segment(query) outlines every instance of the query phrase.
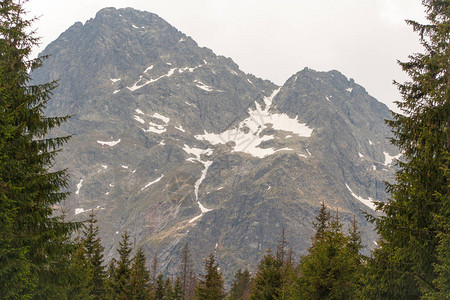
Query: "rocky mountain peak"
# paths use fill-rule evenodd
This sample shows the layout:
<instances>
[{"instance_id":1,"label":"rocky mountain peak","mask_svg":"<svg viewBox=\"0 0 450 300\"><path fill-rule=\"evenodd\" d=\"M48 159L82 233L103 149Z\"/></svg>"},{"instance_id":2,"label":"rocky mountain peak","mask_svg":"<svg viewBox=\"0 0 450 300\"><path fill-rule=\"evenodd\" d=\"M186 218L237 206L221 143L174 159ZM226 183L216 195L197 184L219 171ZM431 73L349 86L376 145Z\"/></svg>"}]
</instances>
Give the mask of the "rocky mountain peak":
<instances>
[{"instance_id":1,"label":"rocky mountain peak","mask_svg":"<svg viewBox=\"0 0 450 300\"><path fill-rule=\"evenodd\" d=\"M202 267L202 259L214 250L223 268L233 273L233 267L254 267L268 248L275 249L282 227L296 254L303 254L308 247L312 231L312 221L321 201L333 208L338 208L344 222L356 216L364 233L364 242L368 249L374 246L375 235L360 209L374 213L372 201L386 199L383 181L389 179L393 171L393 159L399 155L386 139L390 134L383 121L390 116L387 107L372 97L360 86L337 71L319 72L306 68L290 77L282 87L244 72L231 59L216 55L209 49L200 47L191 39L154 14L130 9L105 8L84 24L76 23L45 49L43 54L52 54L43 67L32 74L36 81L61 80L48 109L48 114L75 115L60 130L59 134L75 134L59 157L59 167L68 168L71 174L70 197L66 203L75 219L85 219L91 209L97 213L108 258L114 257L121 233L127 229L135 245L141 245L149 256L158 251L161 267L170 273L175 272L180 249L188 240L198 267Z\"/></svg>"}]
</instances>

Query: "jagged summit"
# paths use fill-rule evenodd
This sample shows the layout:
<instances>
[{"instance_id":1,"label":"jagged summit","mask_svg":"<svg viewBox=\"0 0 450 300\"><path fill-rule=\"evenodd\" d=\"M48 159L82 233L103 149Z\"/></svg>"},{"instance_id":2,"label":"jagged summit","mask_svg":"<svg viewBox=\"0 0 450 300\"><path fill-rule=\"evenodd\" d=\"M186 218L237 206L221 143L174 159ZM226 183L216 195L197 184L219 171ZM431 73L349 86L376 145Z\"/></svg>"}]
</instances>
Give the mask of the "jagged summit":
<instances>
[{"instance_id":1,"label":"jagged summit","mask_svg":"<svg viewBox=\"0 0 450 300\"><path fill-rule=\"evenodd\" d=\"M174 273L181 248L188 240L198 267L202 267L202 259L214 250L225 271L234 272L231 267L251 267L257 264L267 248L275 248L282 228L296 253L301 254L308 248L312 229L312 221L321 201L332 207L337 207L345 222L355 215L364 233L364 243L369 248L373 247L375 237L360 210L372 212L371 200L383 200L386 196L383 182L392 176L392 159L399 154L385 138L391 134L383 121L390 116L387 107L368 95L365 89L336 71L322 72L305 69L290 77L282 87L244 72L231 59L216 55L209 49L200 47L190 38L154 14L130 9L105 8L84 24L76 23L45 49L43 54L52 54L43 67L32 74L36 81L61 80L48 109L48 114L75 115L61 129L63 133L75 134L58 159L59 167L68 168L71 174L70 196L66 206L72 209L72 218L85 219L89 210L96 211L108 257L113 257L122 232L127 229L135 244L142 245L148 256L158 250L161 267Z\"/></svg>"}]
</instances>

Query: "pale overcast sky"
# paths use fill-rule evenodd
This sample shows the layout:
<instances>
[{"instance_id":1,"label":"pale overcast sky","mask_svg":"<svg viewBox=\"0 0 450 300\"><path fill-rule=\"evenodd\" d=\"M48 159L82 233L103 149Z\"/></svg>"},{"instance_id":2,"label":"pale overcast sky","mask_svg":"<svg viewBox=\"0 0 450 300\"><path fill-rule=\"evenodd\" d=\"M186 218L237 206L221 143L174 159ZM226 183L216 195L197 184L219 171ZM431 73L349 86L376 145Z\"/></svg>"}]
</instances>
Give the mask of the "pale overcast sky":
<instances>
[{"instance_id":1,"label":"pale overcast sky","mask_svg":"<svg viewBox=\"0 0 450 300\"><path fill-rule=\"evenodd\" d=\"M31 16L42 16L35 24L42 43L41 50L75 22L79 21L83 22L94 17L97 11L105 7L130 7L155 13L184 33L192 37L198 44L212 49L216 54L231 57L243 71L282 85L290 76L306 67L321 71L337 70L366 88L370 94L393 109L392 101L399 100L399 94L392 84L393 79L403 82L407 77L396 63L397 59L406 60L408 55L422 51L416 34L405 24L404 19L412 19L424 22L425 13L420 0L243 0L79 0L75 1L59 0L31 0L25 5Z\"/></svg>"}]
</instances>

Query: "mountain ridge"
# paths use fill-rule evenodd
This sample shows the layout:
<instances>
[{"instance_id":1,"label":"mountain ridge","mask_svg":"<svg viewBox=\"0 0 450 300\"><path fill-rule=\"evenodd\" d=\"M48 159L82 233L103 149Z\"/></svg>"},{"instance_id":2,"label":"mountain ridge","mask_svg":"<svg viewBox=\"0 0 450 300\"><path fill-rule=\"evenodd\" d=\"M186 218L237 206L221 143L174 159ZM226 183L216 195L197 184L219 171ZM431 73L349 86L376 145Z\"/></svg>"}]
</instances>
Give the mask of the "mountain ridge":
<instances>
[{"instance_id":1,"label":"mountain ridge","mask_svg":"<svg viewBox=\"0 0 450 300\"><path fill-rule=\"evenodd\" d=\"M235 268L256 266L267 248L275 248L282 228L296 253L305 253L313 231L311 223L321 201L338 209L344 221L349 221L355 216L364 232L363 239L368 249L373 248L376 237L360 210L368 210L371 214L370 199L382 200L387 197L383 182L392 178L394 168L390 160L399 153L386 139L390 132L383 120L390 117L387 107L369 95L365 89L337 71L319 72L306 68L291 76L281 87L242 71L231 59L216 55L209 49L200 47L191 39L154 14L128 9L105 8L84 24L76 23L45 49L43 54L52 54L43 67L32 74L35 81L43 82L61 78L48 109L48 115L75 115L55 133L60 134L75 134L58 159L58 167L68 167L71 174L70 196L66 204L73 212L71 217L81 220L91 208L96 211L108 260L114 256L120 235L124 230L128 231L135 245L141 244L149 257L157 250L162 269L172 274L176 271L179 251L186 241L190 243L197 268L201 270L203 258L214 250L229 279Z\"/></svg>"}]
</instances>

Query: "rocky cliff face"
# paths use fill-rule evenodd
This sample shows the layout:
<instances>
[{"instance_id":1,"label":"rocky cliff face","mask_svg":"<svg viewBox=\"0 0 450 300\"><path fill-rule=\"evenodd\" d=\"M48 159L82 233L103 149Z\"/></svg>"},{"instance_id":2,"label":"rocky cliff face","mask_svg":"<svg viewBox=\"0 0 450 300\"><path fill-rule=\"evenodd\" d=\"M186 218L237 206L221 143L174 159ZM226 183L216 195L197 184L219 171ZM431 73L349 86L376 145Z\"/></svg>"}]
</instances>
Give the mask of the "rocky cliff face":
<instances>
[{"instance_id":1,"label":"rocky cliff face","mask_svg":"<svg viewBox=\"0 0 450 300\"><path fill-rule=\"evenodd\" d=\"M43 54L52 54L43 67L32 75L36 81L61 80L48 109L50 115L74 115L56 134L74 134L58 158L58 167L68 168L71 174L71 194L65 205L71 208L70 216L78 220L85 219L91 209L96 210L108 258L113 257L122 233L127 229L136 245L142 245L150 257L157 250L163 268L172 274L175 270L181 247L188 241L198 267L211 251L216 251L220 263L227 276L240 267L254 267L268 248L276 248L283 227L290 244L298 255L305 253L313 233L312 222L321 201L338 210L345 223L355 216L364 232L364 243L368 249L373 248L376 237L362 215L362 211L374 213L371 200L382 200L386 198L383 181L390 179L393 173L392 160L399 152L388 143L390 133L383 120L390 117L387 107L372 97L360 86L337 71L317 72L306 68L289 78L282 87L243 72L231 59L216 55L209 49L200 47L191 39L154 14L134 10L106 8L84 24L76 23L45 49Z\"/></svg>"}]
</instances>

